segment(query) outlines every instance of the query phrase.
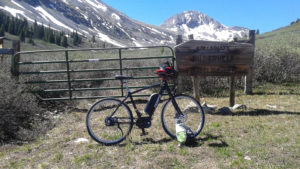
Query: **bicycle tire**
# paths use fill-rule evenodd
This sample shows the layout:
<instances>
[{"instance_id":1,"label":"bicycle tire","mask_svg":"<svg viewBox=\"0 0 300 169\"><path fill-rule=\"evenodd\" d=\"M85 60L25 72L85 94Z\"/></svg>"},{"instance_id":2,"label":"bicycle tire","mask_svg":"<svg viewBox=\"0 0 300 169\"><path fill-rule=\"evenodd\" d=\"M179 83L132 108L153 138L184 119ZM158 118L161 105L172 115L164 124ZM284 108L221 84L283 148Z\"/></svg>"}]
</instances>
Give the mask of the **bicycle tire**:
<instances>
[{"instance_id":1,"label":"bicycle tire","mask_svg":"<svg viewBox=\"0 0 300 169\"><path fill-rule=\"evenodd\" d=\"M106 98L99 101L94 104L90 109L87 114L86 119L86 125L89 135L97 142L106 145L111 145L116 144L124 140L131 130L133 126L133 118L132 113L128 106L124 103L117 99L110 98ZM112 112L116 110L117 109L113 116L111 116Z\"/></svg>"},{"instance_id":2,"label":"bicycle tire","mask_svg":"<svg viewBox=\"0 0 300 169\"><path fill-rule=\"evenodd\" d=\"M190 96L181 94L182 95L177 95L173 97L178 105L178 106L183 113L184 114L184 118L182 119L182 123L190 129L193 133L188 136L191 137L196 137L201 131L204 125L205 119L204 112L201 106L197 100ZM161 114L161 120L164 131L172 138L176 138L176 132L175 128L176 122L177 119L175 118L176 112L172 102L172 98L170 98L163 106Z\"/></svg>"}]
</instances>

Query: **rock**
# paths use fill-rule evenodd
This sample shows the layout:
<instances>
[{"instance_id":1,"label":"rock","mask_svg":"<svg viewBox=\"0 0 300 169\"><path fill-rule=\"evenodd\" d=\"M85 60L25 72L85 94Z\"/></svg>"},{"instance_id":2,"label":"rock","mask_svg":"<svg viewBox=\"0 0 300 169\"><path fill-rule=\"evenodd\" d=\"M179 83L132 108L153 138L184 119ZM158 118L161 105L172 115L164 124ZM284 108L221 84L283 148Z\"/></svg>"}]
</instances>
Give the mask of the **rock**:
<instances>
[{"instance_id":1,"label":"rock","mask_svg":"<svg viewBox=\"0 0 300 169\"><path fill-rule=\"evenodd\" d=\"M206 102L203 102L201 106L203 107L207 107L207 106Z\"/></svg>"},{"instance_id":2,"label":"rock","mask_svg":"<svg viewBox=\"0 0 300 169\"><path fill-rule=\"evenodd\" d=\"M250 161L252 159L248 156L245 156L244 159Z\"/></svg>"},{"instance_id":3,"label":"rock","mask_svg":"<svg viewBox=\"0 0 300 169\"><path fill-rule=\"evenodd\" d=\"M198 109L195 103L191 102L190 102L183 111L184 113L193 112L197 112L198 110Z\"/></svg>"},{"instance_id":4,"label":"rock","mask_svg":"<svg viewBox=\"0 0 300 169\"><path fill-rule=\"evenodd\" d=\"M201 106L202 106L204 113L211 113L215 111L217 107L218 106L213 105L209 105L204 102Z\"/></svg>"},{"instance_id":5,"label":"rock","mask_svg":"<svg viewBox=\"0 0 300 169\"><path fill-rule=\"evenodd\" d=\"M231 112L230 108L226 107L223 107L221 108L217 111L221 114L230 114Z\"/></svg>"},{"instance_id":6,"label":"rock","mask_svg":"<svg viewBox=\"0 0 300 169\"><path fill-rule=\"evenodd\" d=\"M232 108L232 110L241 109L245 109L243 110L247 109L247 106L245 105L239 104L235 104Z\"/></svg>"},{"instance_id":7,"label":"rock","mask_svg":"<svg viewBox=\"0 0 300 169\"><path fill-rule=\"evenodd\" d=\"M201 106L203 109L204 113L211 113L215 111L217 107L218 106L212 105L208 105L204 102ZM196 106L192 101L185 109L184 112L186 111L189 112L197 112L198 108Z\"/></svg>"},{"instance_id":8,"label":"rock","mask_svg":"<svg viewBox=\"0 0 300 169\"><path fill-rule=\"evenodd\" d=\"M214 112L216 108L208 107L202 107L205 114L206 113L213 113Z\"/></svg>"},{"instance_id":9,"label":"rock","mask_svg":"<svg viewBox=\"0 0 300 169\"><path fill-rule=\"evenodd\" d=\"M78 144L80 143L84 143L89 142L89 140L85 138L79 138L74 141L74 142Z\"/></svg>"},{"instance_id":10,"label":"rock","mask_svg":"<svg viewBox=\"0 0 300 169\"><path fill-rule=\"evenodd\" d=\"M276 109L278 107L275 105L271 105L267 104L266 106L267 108Z\"/></svg>"}]
</instances>

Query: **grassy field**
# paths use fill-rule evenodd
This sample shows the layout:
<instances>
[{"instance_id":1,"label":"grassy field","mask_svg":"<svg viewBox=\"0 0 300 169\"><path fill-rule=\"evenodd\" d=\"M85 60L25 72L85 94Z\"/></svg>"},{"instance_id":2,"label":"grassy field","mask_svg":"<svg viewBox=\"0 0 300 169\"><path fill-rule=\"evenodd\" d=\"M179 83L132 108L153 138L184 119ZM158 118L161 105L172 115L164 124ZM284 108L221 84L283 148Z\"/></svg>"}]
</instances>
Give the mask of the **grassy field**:
<instances>
[{"instance_id":1,"label":"grassy field","mask_svg":"<svg viewBox=\"0 0 300 169\"><path fill-rule=\"evenodd\" d=\"M51 130L44 136L39 137L36 141L21 145L4 145L0 147L0 168L299 168L300 164L300 127L299 123L300 119L300 87L299 83L288 83L280 86L269 84L255 88L253 95L243 95L241 91L237 91L236 103L244 104L248 107L246 110L234 111L228 114L222 114L216 113L206 114L206 122L203 130L195 141L189 143L181 148L177 146L177 141L172 139L164 132L160 123L160 112L161 106L156 110L151 128L147 130L150 133L146 136L140 136L141 131L135 127L127 139L120 144L113 146L103 146L98 144L91 139L88 134L85 125L85 121L86 111L72 111L57 116L56 127ZM228 97L219 98L211 97L202 98L206 103L216 105L220 108L224 106L228 106ZM76 143L77 138L86 138L89 142ZM90 107L89 102L85 102L86 107ZM142 109L144 105L138 105Z\"/></svg>"},{"instance_id":2,"label":"grassy field","mask_svg":"<svg viewBox=\"0 0 300 169\"><path fill-rule=\"evenodd\" d=\"M89 137L85 125L86 110L91 106L92 102L88 101L82 101L76 105L77 109L72 109L62 114L54 115L56 126L45 135L38 137L35 141L18 145L14 144L7 144L0 146L0 168L164 168L284 168L300 168L300 128L299 124L300 118L300 87L299 83L285 83L278 85L265 83L259 86L255 86L253 95L244 95L241 90L236 91L236 103L245 104L248 108L244 110L236 110L226 114L221 114L217 112L206 114L206 121L203 130L195 140L180 148L176 140L172 140L162 129L160 118L161 104L156 111L151 128L146 130L150 133L146 136L140 136L141 131L135 126L128 138L120 144L108 147L97 144ZM300 54L299 48L300 40L300 23L295 23L294 25L257 36L256 45L258 55L272 57L281 54L287 55L294 54ZM204 95L208 97L201 98L201 102L217 106L218 109L228 105L229 97L215 97ZM25 43L20 50L36 50L61 48L35 39L36 47ZM99 54L92 51L88 54L82 53L74 53L70 59L93 58ZM155 55L163 54L170 55L167 51L158 50L145 52ZM145 56L144 52L129 51L124 56L135 54L136 57ZM87 138L88 142L77 143L78 138ZM53 70L60 70L66 65L58 66ZM99 47L85 44L81 48L92 47ZM107 54L118 57L118 52ZM56 55L50 56L43 57L57 59ZM39 56L30 56L39 59L43 59ZM9 64L4 64L9 71ZM15 37L8 35L8 38L14 39ZM143 110L144 104L138 107ZM84 68L88 68L84 64L80 64ZM124 74L133 75L129 71ZM7 63L11 62L8 57ZM36 66L36 70L41 69Z\"/></svg>"},{"instance_id":3,"label":"grassy field","mask_svg":"<svg viewBox=\"0 0 300 169\"><path fill-rule=\"evenodd\" d=\"M272 53L273 52L277 52L278 49L288 49L291 53L294 52L300 54L300 22L287 26L270 32L269 32L259 35L256 38L256 47L263 49L273 49Z\"/></svg>"}]
</instances>

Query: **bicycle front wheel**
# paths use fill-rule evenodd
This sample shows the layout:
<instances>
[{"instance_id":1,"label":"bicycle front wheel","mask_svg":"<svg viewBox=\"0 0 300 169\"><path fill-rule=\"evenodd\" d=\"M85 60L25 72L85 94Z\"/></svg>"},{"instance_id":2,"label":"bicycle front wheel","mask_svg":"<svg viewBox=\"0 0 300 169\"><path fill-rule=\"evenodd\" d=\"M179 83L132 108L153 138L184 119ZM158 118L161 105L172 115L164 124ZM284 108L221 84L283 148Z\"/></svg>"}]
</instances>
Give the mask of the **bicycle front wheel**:
<instances>
[{"instance_id":1,"label":"bicycle front wheel","mask_svg":"<svg viewBox=\"0 0 300 169\"><path fill-rule=\"evenodd\" d=\"M120 142L125 139L125 138L130 132L132 128L133 124L133 119L132 114L128 106L117 99L107 98L108 99L103 99L97 102L92 106L88 112L86 119L86 124L89 135L96 141L103 144L108 145L116 144Z\"/></svg>"},{"instance_id":2,"label":"bicycle front wheel","mask_svg":"<svg viewBox=\"0 0 300 169\"><path fill-rule=\"evenodd\" d=\"M201 131L203 127L205 119L204 113L202 108L198 101L197 101L192 97L185 95L178 95L173 97L178 106L182 113L182 115L180 118L181 122L187 127L189 131L186 132L191 132L193 133L189 133L189 137L196 137ZM172 101L171 97L165 104L163 107L161 114L161 119L162 125L166 133L173 138L176 138L176 132L175 128L176 124L176 120L178 120L178 117L176 117L177 112L172 102Z\"/></svg>"}]
</instances>

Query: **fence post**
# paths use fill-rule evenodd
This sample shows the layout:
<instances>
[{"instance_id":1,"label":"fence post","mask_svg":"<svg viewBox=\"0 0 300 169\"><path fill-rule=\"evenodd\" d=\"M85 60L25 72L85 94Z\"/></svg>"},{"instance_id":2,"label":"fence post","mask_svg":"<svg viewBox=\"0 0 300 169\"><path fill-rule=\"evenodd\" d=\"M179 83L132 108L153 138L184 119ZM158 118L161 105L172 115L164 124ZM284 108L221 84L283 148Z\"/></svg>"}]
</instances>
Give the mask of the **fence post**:
<instances>
[{"instance_id":1,"label":"fence post","mask_svg":"<svg viewBox=\"0 0 300 169\"><path fill-rule=\"evenodd\" d=\"M192 76L193 90L193 95L196 100L200 102L199 88L199 84L200 80L199 76L195 75L197 76ZM193 34L189 34L191 35L188 35L188 39L190 40L194 40L194 38Z\"/></svg>"},{"instance_id":2,"label":"fence post","mask_svg":"<svg viewBox=\"0 0 300 169\"><path fill-rule=\"evenodd\" d=\"M11 72L13 76L19 76L19 66L18 62L20 61L20 54L15 54L19 52L20 52L20 41L13 40L15 41L12 42L13 52L11 62Z\"/></svg>"},{"instance_id":3,"label":"fence post","mask_svg":"<svg viewBox=\"0 0 300 169\"><path fill-rule=\"evenodd\" d=\"M253 51L254 49L253 54L252 61L249 72L248 73L245 77L244 89L244 93L247 94L252 94L252 90L253 76L253 64L254 60L255 44L255 30L250 30L249 33L249 43L253 44Z\"/></svg>"},{"instance_id":4,"label":"fence post","mask_svg":"<svg viewBox=\"0 0 300 169\"><path fill-rule=\"evenodd\" d=\"M122 61L122 50L120 47L119 52L119 57L120 71L120 75L123 75L122 68L123 70ZM124 96L123 85L123 83L121 83L121 90L122 98Z\"/></svg>"},{"instance_id":5,"label":"fence post","mask_svg":"<svg viewBox=\"0 0 300 169\"><path fill-rule=\"evenodd\" d=\"M183 91L183 79L182 75L178 74L177 81L177 91L180 93L184 92ZM176 38L176 45L178 45L182 43L183 41L182 35L177 35ZM177 65L177 62L176 63Z\"/></svg>"},{"instance_id":6,"label":"fence post","mask_svg":"<svg viewBox=\"0 0 300 169\"><path fill-rule=\"evenodd\" d=\"M68 81L69 95L69 100L72 100L72 87L71 80L70 69L69 60L68 51L65 51L66 64L67 68L67 75Z\"/></svg>"}]
</instances>

